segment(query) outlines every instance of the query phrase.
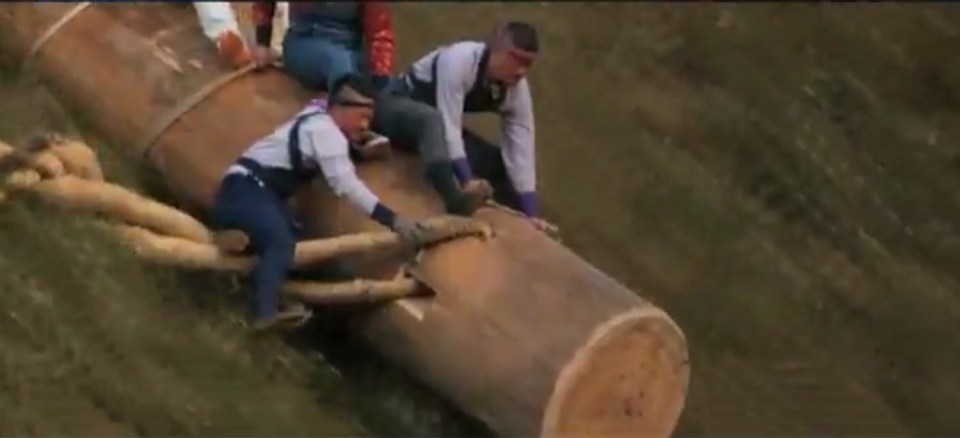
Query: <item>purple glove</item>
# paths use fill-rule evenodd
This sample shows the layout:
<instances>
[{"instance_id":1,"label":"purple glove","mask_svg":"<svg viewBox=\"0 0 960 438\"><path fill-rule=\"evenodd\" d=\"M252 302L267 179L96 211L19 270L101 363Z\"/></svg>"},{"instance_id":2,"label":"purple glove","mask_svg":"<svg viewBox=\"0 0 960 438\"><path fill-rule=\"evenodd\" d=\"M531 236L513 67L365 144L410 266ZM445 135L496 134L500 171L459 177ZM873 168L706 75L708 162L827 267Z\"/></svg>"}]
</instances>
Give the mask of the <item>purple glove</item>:
<instances>
[{"instance_id":1,"label":"purple glove","mask_svg":"<svg viewBox=\"0 0 960 438\"><path fill-rule=\"evenodd\" d=\"M529 217L538 217L539 213L537 196L535 192L525 192L520 194L519 195L519 202L521 211Z\"/></svg>"},{"instance_id":2,"label":"purple glove","mask_svg":"<svg viewBox=\"0 0 960 438\"><path fill-rule=\"evenodd\" d=\"M461 185L465 184L469 181L473 179L472 172L468 161L465 157L453 160L453 169L456 177Z\"/></svg>"}]
</instances>

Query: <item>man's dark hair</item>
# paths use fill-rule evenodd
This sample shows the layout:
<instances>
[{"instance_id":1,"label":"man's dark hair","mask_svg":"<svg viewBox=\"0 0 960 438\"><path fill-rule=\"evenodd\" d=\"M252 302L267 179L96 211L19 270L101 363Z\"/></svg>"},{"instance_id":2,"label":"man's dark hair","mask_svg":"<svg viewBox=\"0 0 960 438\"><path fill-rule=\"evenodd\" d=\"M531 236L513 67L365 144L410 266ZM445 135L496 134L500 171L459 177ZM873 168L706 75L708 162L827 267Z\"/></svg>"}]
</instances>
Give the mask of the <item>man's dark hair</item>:
<instances>
[{"instance_id":1,"label":"man's dark hair","mask_svg":"<svg viewBox=\"0 0 960 438\"><path fill-rule=\"evenodd\" d=\"M355 73L351 73L343 76L333 83L330 91L329 104L334 105L343 103L342 91L345 89L351 89L360 95L369 99L374 100L377 95L377 90L369 79L365 76Z\"/></svg>"},{"instance_id":2,"label":"man's dark hair","mask_svg":"<svg viewBox=\"0 0 960 438\"><path fill-rule=\"evenodd\" d=\"M501 29L503 36L509 40L514 47L524 51L536 53L539 51L539 41L536 29L530 24L526 22L515 21L511 21L504 24Z\"/></svg>"}]
</instances>

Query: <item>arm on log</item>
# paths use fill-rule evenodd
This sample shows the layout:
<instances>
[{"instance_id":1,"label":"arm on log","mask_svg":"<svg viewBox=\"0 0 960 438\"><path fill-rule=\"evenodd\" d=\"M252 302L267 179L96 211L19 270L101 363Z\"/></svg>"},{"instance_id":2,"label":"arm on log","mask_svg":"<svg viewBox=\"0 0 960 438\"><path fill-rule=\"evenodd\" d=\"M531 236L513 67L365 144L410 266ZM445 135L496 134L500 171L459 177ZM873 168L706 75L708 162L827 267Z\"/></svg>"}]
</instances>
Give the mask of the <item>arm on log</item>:
<instances>
[{"instance_id":1,"label":"arm on log","mask_svg":"<svg viewBox=\"0 0 960 438\"><path fill-rule=\"evenodd\" d=\"M170 236L163 236L141 227L131 226L124 226L117 229L123 239L131 243L139 255L158 263L194 268L248 272L255 264L255 257L226 254L214 245ZM336 257L395 248L401 246L401 240L393 231L356 233L321 239L315 239L298 242L295 251L293 266L303 267ZM482 222L452 217L438 217L423 222L429 230L425 237L425 245L430 246L452 239L470 236L478 236L484 240L491 237L490 227Z\"/></svg>"}]
</instances>

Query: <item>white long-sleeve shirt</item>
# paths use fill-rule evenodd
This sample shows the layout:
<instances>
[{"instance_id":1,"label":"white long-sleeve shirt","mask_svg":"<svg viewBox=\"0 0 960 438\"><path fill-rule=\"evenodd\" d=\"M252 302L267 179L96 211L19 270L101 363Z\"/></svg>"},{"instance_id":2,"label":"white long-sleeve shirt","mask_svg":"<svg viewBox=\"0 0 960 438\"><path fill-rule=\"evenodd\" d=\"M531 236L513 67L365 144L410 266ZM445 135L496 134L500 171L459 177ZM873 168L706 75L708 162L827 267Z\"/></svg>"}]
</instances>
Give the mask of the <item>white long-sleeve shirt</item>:
<instances>
[{"instance_id":1,"label":"white long-sleeve shirt","mask_svg":"<svg viewBox=\"0 0 960 438\"><path fill-rule=\"evenodd\" d=\"M444 122L446 141L451 160L466 158L461 132L465 97L472 88L480 75L478 71L485 44L474 41L463 41L444 46L429 53L415 62L411 68L411 74L418 80L430 83L434 82L432 71L434 58L438 54L436 86L436 107L441 114ZM499 143L507 171L515 190L521 193L536 191L535 138L533 106L529 85L525 78L507 89L505 98L498 111L501 116L501 137Z\"/></svg>"},{"instance_id":2,"label":"white long-sleeve shirt","mask_svg":"<svg viewBox=\"0 0 960 438\"><path fill-rule=\"evenodd\" d=\"M302 155L304 169L320 169L327 183L338 196L344 196L368 215L372 214L380 200L358 177L349 154L348 141L329 115L324 112L310 117L301 123L299 130L299 144ZM272 133L255 142L242 156L256 161L263 166L292 169L288 148L288 138L296 117L279 127ZM232 165L226 173L249 173L247 169L239 165ZM297 116L321 110L315 103L300 112Z\"/></svg>"}]
</instances>

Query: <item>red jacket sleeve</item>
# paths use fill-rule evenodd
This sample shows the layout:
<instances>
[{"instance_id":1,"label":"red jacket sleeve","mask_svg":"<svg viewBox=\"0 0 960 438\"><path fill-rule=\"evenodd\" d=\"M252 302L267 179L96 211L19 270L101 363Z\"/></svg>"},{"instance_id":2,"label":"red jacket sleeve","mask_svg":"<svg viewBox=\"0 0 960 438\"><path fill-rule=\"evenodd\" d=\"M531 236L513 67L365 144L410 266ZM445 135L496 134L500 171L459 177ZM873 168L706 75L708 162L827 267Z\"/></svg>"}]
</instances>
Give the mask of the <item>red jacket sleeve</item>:
<instances>
[{"instance_id":1,"label":"red jacket sleeve","mask_svg":"<svg viewBox=\"0 0 960 438\"><path fill-rule=\"evenodd\" d=\"M276 8L276 1L260 1L256 2L252 2L252 21L255 28L255 38L257 45L264 46L270 46L272 35L272 24Z\"/></svg>"},{"instance_id":2,"label":"red jacket sleeve","mask_svg":"<svg viewBox=\"0 0 960 438\"><path fill-rule=\"evenodd\" d=\"M390 75L393 69L395 45L395 36L389 7L386 2L369 1L363 3L362 19L364 36L367 43L367 58L370 64L371 74L376 75Z\"/></svg>"}]
</instances>

